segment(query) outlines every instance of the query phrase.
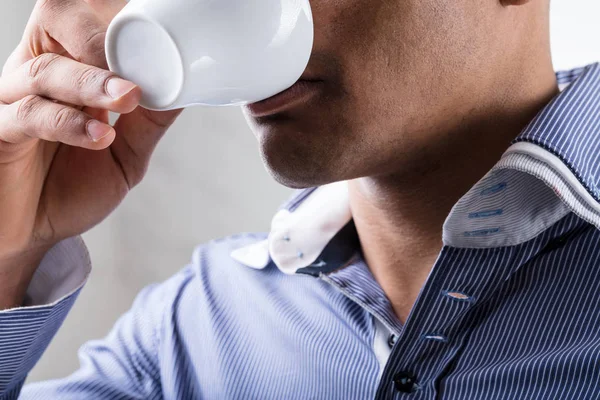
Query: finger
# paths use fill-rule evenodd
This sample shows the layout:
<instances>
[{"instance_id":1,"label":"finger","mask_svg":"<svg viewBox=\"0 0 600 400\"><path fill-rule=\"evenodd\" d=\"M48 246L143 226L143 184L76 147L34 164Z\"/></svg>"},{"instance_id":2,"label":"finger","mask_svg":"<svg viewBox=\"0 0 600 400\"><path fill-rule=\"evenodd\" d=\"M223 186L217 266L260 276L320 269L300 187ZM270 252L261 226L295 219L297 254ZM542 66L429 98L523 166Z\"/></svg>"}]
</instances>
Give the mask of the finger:
<instances>
[{"instance_id":1,"label":"finger","mask_svg":"<svg viewBox=\"0 0 600 400\"><path fill-rule=\"evenodd\" d=\"M166 131L173 123L182 111L182 109L163 112L150 111L139 106L133 113L121 115L117 121L114 127L117 133L115 141L111 147L112 154L119 162L122 167L130 188L138 184L144 176L151 156L157 144Z\"/></svg>"},{"instance_id":2,"label":"finger","mask_svg":"<svg viewBox=\"0 0 600 400\"><path fill-rule=\"evenodd\" d=\"M14 50L7 59L3 67L1 77L11 73L16 70L22 65L33 58L31 51L28 47L21 42ZM62 46L59 46L54 53L55 54L69 56Z\"/></svg>"},{"instance_id":3,"label":"finger","mask_svg":"<svg viewBox=\"0 0 600 400\"><path fill-rule=\"evenodd\" d=\"M95 150L104 149L112 143L115 137L115 131L111 126L98 121L81 111L59 104L38 96L28 96L18 102L4 106L0 106L0 140L10 143L18 144L34 139L40 139L55 142L59 142L74 146Z\"/></svg>"},{"instance_id":4,"label":"finger","mask_svg":"<svg viewBox=\"0 0 600 400\"><path fill-rule=\"evenodd\" d=\"M100 109L89 107L83 107L82 111L92 117L92 118L107 124L109 124L109 111L104 109Z\"/></svg>"},{"instance_id":5,"label":"finger","mask_svg":"<svg viewBox=\"0 0 600 400\"><path fill-rule=\"evenodd\" d=\"M28 95L39 95L67 103L110 110L119 113L127 113L133 111L137 106L141 97L141 90L135 84L117 77L113 72L80 63L69 58L50 53L45 53L27 62L10 74L0 78L0 101L9 104L17 101Z\"/></svg>"},{"instance_id":6,"label":"finger","mask_svg":"<svg viewBox=\"0 0 600 400\"><path fill-rule=\"evenodd\" d=\"M56 44L60 45L76 60L86 64L106 69L108 68L104 50L104 41L108 23L100 18L91 6L85 2L78 0L38 0L28 26L26 35L34 57L47 52L56 52Z\"/></svg>"}]
</instances>

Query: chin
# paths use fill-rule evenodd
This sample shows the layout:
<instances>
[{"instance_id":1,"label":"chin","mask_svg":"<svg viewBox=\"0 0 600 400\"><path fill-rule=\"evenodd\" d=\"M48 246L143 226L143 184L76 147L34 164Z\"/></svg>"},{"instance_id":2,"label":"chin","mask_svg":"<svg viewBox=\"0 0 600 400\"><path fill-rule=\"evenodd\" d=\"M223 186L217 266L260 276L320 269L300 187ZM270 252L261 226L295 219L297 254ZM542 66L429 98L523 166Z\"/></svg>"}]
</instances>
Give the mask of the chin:
<instances>
[{"instance_id":1,"label":"chin","mask_svg":"<svg viewBox=\"0 0 600 400\"><path fill-rule=\"evenodd\" d=\"M297 189L320 186L349 178L352 172L350 167L356 166L356 157L352 157L352 153L357 144L352 135L346 120L338 115L340 107L332 107L335 102L318 99L286 111L263 117L254 117L244 108L244 115L248 124L258 141L260 152L265 166L276 181L285 186ZM349 159L353 160L352 164L343 161Z\"/></svg>"},{"instance_id":2,"label":"chin","mask_svg":"<svg viewBox=\"0 0 600 400\"><path fill-rule=\"evenodd\" d=\"M326 173L321 164L317 162L315 153L307 155L304 151L297 149L291 149L277 145L271 147L271 143L261 144L261 157L266 168L273 178L279 183L290 188L297 189L319 186L330 182L332 178Z\"/></svg>"},{"instance_id":3,"label":"chin","mask_svg":"<svg viewBox=\"0 0 600 400\"><path fill-rule=\"evenodd\" d=\"M300 130L271 123L267 126L253 127L254 132L259 142L259 147L264 166L278 183L291 188L298 189L319 186L343 179L335 172L336 156L338 148L332 148L331 141L324 135L320 135L315 132L306 133Z\"/></svg>"}]
</instances>

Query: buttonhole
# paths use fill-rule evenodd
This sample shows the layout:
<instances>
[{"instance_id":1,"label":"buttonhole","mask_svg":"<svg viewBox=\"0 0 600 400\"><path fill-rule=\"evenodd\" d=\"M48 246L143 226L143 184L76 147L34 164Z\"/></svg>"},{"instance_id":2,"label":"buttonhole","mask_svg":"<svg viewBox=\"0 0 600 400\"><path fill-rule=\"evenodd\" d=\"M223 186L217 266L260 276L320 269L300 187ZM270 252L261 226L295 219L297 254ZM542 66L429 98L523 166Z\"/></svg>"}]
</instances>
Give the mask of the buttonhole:
<instances>
[{"instance_id":1,"label":"buttonhole","mask_svg":"<svg viewBox=\"0 0 600 400\"><path fill-rule=\"evenodd\" d=\"M444 343L448 341L447 337L445 335L433 334L425 334L420 337L425 340L430 340Z\"/></svg>"},{"instance_id":2,"label":"buttonhole","mask_svg":"<svg viewBox=\"0 0 600 400\"><path fill-rule=\"evenodd\" d=\"M464 232L464 236L469 237L479 237L486 236L500 232L500 228L498 226L497 228L481 229L482 230L468 231Z\"/></svg>"},{"instance_id":3,"label":"buttonhole","mask_svg":"<svg viewBox=\"0 0 600 400\"><path fill-rule=\"evenodd\" d=\"M455 291L443 290L442 293L443 295L455 300L473 303L475 300L473 296L470 296L464 293L459 291Z\"/></svg>"},{"instance_id":4,"label":"buttonhole","mask_svg":"<svg viewBox=\"0 0 600 400\"><path fill-rule=\"evenodd\" d=\"M507 184L506 182L502 182L495 185L489 187L485 189L480 193L482 196L489 195L501 192L502 191L507 188Z\"/></svg>"},{"instance_id":5,"label":"buttonhole","mask_svg":"<svg viewBox=\"0 0 600 400\"><path fill-rule=\"evenodd\" d=\"M503 209L499 209L495 210L491 210L476 212L468 214L468 218L470 219L483 218L502 215L503 213Z\"/></svg>"}]
</instances>

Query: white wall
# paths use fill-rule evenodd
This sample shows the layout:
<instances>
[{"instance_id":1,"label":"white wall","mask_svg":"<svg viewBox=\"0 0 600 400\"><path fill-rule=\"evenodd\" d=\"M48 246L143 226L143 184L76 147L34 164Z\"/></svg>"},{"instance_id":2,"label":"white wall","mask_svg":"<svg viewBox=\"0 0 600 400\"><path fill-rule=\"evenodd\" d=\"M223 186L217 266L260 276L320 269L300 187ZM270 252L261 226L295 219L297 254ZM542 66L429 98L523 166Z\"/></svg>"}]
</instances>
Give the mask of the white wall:
<instances>
[{"instance_id":1,"label":"white wall","mask_svg":"<svg viewBox=\"0 0 600 400\"><path fill-rule=\"evenodd\" d=\"M104 336L120 314L127 310L136 293L147 284L165 279L185 265L195 245L211 239L240 231L267 230L273 212L290 191L275 184L263 169L254 140L238 109L212 109L195 107L186 111L159 146L146 179L110 218L85 236L94 262L94 269L89 282L63 327L29 378L35 380L62 377L73 371L77 365L76 349L85 341ZM553 0L552 26L556 68L561 69L600 60L600 23L600 4L595 0ZM35 0L1 0L0 5L0 61L5 59L17 43Z\"/></svg>"},{"instance_id":2,"label":"white wall","mask_svg":"<svg viewBox=\"0 0 600 400\"><path fill-rule=\"evenodd\" d=\"M596 0L551 0L551 35L554 58L555 70L573 68L595 62L600 61L600 2Z\"/></svg>"}]
</instances>

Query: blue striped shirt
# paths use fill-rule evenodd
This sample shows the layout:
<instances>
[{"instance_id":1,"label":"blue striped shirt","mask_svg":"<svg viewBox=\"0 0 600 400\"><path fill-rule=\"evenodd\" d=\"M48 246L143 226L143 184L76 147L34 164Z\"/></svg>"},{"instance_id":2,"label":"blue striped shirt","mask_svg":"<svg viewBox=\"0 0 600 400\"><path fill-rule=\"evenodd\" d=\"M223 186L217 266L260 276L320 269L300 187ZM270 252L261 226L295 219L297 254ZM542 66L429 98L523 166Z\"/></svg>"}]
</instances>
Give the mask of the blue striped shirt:
<instances>
[{"instance_id":1,"label":"blue striped shirt","mask_svg":"<svg viewBox=\"0 0 600 400\"><path fill-rule=\"evenodd\" d=\"M89 257L79 237L65 240L50 251L36 272L25 307L0 312L0 399L400 399L600 399L600 130L600 64L556 74L562 91L517 137L491 171L456 203L443 225L443 248L405 324L400 323L379 284L373 278L359 251L357 234L348 209L347 190L344 182L298 192L275 216L270 234L243 234L211 242L197 248L189 265L168 281L144 289L106 338L88 343L80 350L81 368L68 378L22 386L26 377L65 318L89 272Z\"/></svg>"}]
</instances>

